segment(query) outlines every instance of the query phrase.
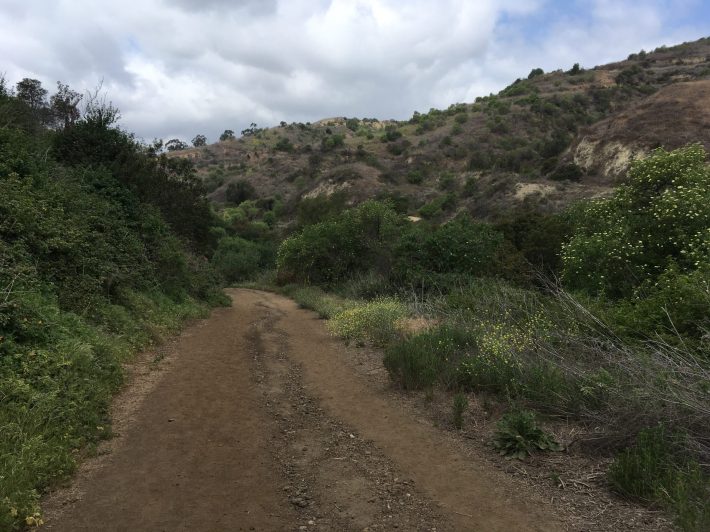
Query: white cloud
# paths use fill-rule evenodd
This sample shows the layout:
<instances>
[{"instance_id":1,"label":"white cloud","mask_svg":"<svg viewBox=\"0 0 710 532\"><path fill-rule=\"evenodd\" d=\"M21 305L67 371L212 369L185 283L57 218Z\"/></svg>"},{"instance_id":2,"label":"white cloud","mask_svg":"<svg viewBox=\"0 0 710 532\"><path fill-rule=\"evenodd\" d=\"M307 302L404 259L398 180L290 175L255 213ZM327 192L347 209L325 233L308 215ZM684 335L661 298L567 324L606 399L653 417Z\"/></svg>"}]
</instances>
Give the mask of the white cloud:
<instances>
[{"instance_id":1,"label":"white cloud","mask_svg":"<svg viewBox=\"0 0 710 532\"><path fill-rule=\"evenodd\" d=\"M26 76L40 78L50 90L59 79L78 89L91 89L103 78L111 100L122 110L123 126L146 138L179 136L187 140L200 131L213 140L225 128L240 130L253 121L265 126L285 121L312 121L334 115L406 118L414 111L440 107L496 91L533 68L569 68L574 61L588 66L622 58L634 50L700 37L683 27L664 27L664 14L675 6L666 3L596 0L557 12L561 4L542 0L236 0L133 0L96 2L88 0L0 0L0 44L5 62L0 68L12 82ZM693 0L677 0L687 10L693 10Z\"/></svg>"}]
</instances>

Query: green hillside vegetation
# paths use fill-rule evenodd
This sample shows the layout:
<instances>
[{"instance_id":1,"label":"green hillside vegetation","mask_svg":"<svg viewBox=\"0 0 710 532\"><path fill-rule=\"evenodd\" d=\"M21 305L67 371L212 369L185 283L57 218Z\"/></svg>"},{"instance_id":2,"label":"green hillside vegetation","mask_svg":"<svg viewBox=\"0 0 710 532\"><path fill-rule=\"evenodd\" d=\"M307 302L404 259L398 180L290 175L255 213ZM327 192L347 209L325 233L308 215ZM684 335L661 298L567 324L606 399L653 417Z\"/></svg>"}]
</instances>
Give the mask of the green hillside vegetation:
<instances>
[{"instance_id":1,"label":"green hillside vegetation","mask_svg":"<svg viewBox=\"0 0 710 532\"><path fill-rule=\"evenodd\" d=\"M0 82L0 310L0 530L12 530L41 523L37 500L44 489L73 472L78 457L110 434L108 402L123 380L121 365L137 350L176 330L187 318L203 316L210 305L226 303L220 288L221 279L206 258L216 244L211 227L222 223L213 215L189 164L157 155L154 147L143 145L116 126L117 110L93 100L82 118L78 110L79 95L64 87L64 100L46 102L44 89L35 80L22 80L15 96Z\"/></svg>"}]
</instances>

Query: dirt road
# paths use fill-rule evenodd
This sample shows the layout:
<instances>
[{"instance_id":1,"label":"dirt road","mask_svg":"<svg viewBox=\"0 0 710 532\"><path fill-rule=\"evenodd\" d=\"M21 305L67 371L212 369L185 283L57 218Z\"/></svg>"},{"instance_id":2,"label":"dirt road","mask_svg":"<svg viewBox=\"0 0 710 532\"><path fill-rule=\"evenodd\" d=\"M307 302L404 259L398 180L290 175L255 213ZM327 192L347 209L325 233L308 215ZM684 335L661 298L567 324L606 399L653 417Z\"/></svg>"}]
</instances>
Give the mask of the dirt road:
<instances>
[{"instance_id":1,"label":"dirt road","mask_svg":"<svg viewBox=\"0 0 710 532\"><path fill-rule=\"evenodd\" d=\"M514 485L502 474L465 456L450 436L388 400L386 388L353 365L353 351L328 335L321 320L284 297L252 290L230 290L234 306L216 310L210 318L190 327L157 358L137 365L134 378L117 400L113 414L116 437L104 445L99 456L85 462L70 488L57 491L44 502L48 530L79 531L384 530L459 530L504 531L561 529L546 503L515 492Z\"/></svg>"}]
</instances>

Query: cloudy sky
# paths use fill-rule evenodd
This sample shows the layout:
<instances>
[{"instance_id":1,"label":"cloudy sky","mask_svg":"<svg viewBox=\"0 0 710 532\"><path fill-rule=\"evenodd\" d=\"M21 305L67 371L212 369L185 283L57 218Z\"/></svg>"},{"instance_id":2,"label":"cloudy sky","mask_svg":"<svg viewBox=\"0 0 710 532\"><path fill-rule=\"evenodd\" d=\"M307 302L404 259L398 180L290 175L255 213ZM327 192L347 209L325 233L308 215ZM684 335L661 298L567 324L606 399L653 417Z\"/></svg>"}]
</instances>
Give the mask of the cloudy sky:
<instances>
[{"instance_id":1,"label":"cloudy sky","mask_svg":"<svg viewBox=\"0 0 710 532\"><path fill-rule=\"evenodd\" d=\"M0 70L11 83L25 77L39 78L51 90L58 79L83 92L102 80L109 98L122 112L122 126L146 139L179 137L187 140L202 132L212 142L224 129L243 130L251 121L263 126L335 116L407 119L414 110L424 111L496 92L535 67L551 70L570 67L576 61L586 68L627 57L628 53L710 36L710 2L704 0L175 0L0 0Z\"/></svg>"}]
</instances>

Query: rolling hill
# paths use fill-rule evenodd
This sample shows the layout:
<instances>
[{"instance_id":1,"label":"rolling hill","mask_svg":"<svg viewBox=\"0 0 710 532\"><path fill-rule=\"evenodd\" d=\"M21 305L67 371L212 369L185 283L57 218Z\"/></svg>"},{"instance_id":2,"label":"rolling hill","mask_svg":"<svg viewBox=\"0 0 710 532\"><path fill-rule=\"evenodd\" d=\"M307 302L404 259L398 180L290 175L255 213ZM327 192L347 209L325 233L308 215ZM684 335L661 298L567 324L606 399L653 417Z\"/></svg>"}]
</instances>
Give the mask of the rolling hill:
<instances>
[{"instance_id":1,"label":"rolling hill","mask_svg":"<svg viewBox=\"0 0 710 532\"><path fill-rule=\"evenodd\" d=\"M253 127L244 131L241 137L196 148L171 152L171 156L193 159L214 203L225 204L228 184L242 179L252 184L259 198L279 198L291 213L301 199L341 194L346 204L356 204L370 198L390 198L406 214L446 220L462 209L483 220L520 205L555 211L577 199L606 194L620 181L632 160L661 145L669 150L694 141L710 146L710 37L693 42L632 54L625 60L588 69L578 67L546 73L534 68L527 79L518 79L496 95L477 98L475 102L453 104L447 109L414 114L410 120L402 121L334 117L313 123L292 123L264 129Z\"/></svg>"}]
</instances>

